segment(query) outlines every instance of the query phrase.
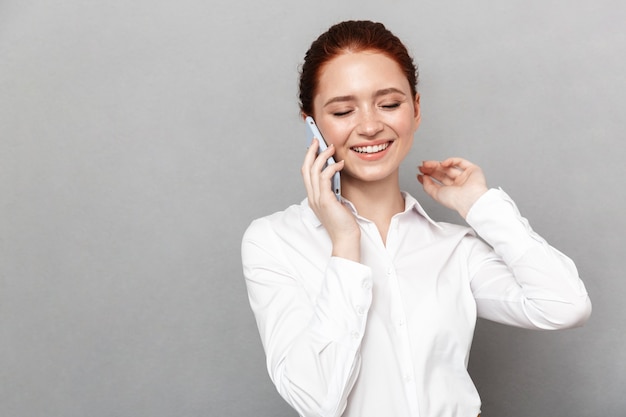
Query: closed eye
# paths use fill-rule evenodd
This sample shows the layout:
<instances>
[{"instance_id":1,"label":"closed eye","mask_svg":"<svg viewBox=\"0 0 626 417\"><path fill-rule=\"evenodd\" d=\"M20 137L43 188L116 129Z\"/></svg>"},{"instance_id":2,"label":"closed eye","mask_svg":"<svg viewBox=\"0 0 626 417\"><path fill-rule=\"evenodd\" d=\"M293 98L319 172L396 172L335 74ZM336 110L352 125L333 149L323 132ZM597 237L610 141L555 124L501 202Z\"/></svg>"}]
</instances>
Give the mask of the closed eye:
<instances>
[{"instance_id":1,"label":"closed eye","mask_svg":"<svg viewBox=\"0 0 626 417\"><path fill-rule=\"evenodd\" d=\"M396 103L384 104L386 105L381 105L382 108L387 109L394 109L400 107L400 105L403 103L399 102L394 102Z\"/></svg>"}]
</instances>

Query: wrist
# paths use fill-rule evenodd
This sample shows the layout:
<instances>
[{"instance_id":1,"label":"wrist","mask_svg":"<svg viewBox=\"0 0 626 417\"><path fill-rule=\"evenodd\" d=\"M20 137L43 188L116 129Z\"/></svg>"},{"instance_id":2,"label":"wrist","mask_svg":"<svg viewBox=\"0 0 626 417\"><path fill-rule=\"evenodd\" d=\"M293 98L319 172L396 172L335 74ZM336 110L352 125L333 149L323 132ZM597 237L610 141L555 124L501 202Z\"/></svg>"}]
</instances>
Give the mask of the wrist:
<instances>
[{"instance_id":1,"label":"wrist","mask_svg":"<svg viewBox=\"0 0 626 417\"><path fill-rule=\"evenodd\" d=\"M460 204L457 210L463 219L466 219L469 212L473 206L488 190L485 186L483 189L482 187L467 195Z\"/></svg>"},{"instance_id":2,"label":"wrist","mask_svg":"<svg viewBox=\"0 0 626 417\"><path fill-rule=\"evenodd\" d=\"M360 230L352 236L333 240L332 256L347 259L356 262L360 262Z\"/></svg>"}]
</instances>

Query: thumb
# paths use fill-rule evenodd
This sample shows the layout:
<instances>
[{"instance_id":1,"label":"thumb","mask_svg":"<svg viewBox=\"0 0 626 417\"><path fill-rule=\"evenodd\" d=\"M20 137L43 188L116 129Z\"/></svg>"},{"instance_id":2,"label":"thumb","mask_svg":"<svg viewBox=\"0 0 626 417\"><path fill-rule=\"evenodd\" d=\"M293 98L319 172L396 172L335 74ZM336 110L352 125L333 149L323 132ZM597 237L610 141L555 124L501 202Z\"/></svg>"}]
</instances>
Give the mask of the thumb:
<instances>
[{"instance_id":1,"label":"thumb","mask_svg":"<svg viewBox=\"0 0 626 417\"><path fill-rule=\"evenodd\" d=\"M436 196L438 192L440 186L432 180L431 176L425 175L421 175L421 174L417 176L418 181L422 184L424 191L431 197L436 200Z\"/></svg>"}]
</instances>

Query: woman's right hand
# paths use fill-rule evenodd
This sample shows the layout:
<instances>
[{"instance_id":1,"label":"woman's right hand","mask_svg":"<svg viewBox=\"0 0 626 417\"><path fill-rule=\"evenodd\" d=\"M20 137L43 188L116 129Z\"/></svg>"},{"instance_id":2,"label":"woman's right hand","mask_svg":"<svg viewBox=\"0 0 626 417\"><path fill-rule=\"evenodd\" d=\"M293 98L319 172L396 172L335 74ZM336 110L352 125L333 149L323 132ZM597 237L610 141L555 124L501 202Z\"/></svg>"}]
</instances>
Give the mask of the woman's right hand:
<instances>
[{"instance_id":1,"label":"woman's right hand","mask_svg":"<svg viewBox=\"0 0 626 417\"><path fill-rule=\"evenodd\" d=\"M360 261L360 229L353 214L342 204L338 201L330 186L332 176L343 168L344 160L323 168L327 160L336 150L332 144L324 151L317 155L319 144L318 140L314 139L305 156L301 171L308 198L309 205L327 231L331 239L333 246L332 256L340 257L358 262Z\"/></svg>"}]
</instances>

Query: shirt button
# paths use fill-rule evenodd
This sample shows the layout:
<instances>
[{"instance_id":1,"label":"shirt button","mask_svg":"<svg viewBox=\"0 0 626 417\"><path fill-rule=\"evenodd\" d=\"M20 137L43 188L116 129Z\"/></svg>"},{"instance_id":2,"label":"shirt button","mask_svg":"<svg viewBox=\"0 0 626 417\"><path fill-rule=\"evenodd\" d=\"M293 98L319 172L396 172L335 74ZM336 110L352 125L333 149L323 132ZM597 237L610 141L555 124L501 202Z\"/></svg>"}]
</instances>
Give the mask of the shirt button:
<instances>
[{"instance_id":1,"label":"shirt button","mask_svg":"<svg viewBox=\"0 0 626 417\"><path fill-rule=\"evenodd\" d=\"M387 276L391 276L392 274L392 269L390 268L388 268L386 272Z\"/></svg>"},{"instance_id":2,"label":"shirt button","mask_svg":"<svg viewBox=\"0 0 626 417\"><path fill-rule=\"evenodd\" d=\"M412 379L410 375L406 374L404 377L405 382L409 383L409 381L410 383Z\"/></svg>"},{"instance_id":3,"label":"shirt button","mask_svg":"<svg viewBox=\"0 0 626 417\"><path fill-rule=\"evenodd\" d=\"M361 306L357 306L356 309L357 314L359 315L363 315L365 313L365 309Z\"/></svg>"},{"instance_id":4,"label":"shirt button","mask_svg":"<svg viewBox=\"0 0 626 417\"><path fill-rule=\"evenodd\" d=\"M372 285L372 284L369 280L365 279L362 282L362 288L366 289L370 289Z\"/></svg>"},{"instance_id":5,"label":"shirt button","mask_svg":"<svg viewBox=\"0 0 626 417\"><path fill-rule=\"evenodd\" d=\"M351 337L354 339L358 339L360 335L359 334L359 333L355 331L351 333Z\"/></svg>"},{"instance_id":6,"label":"shirt button","mask_svg":"<svg viewBox=\"0 0 626 417\"><path fill-rule=\"evenodd\" d=\"M404 326L405 322L403 319L401 319L398 321L398 325L401 327Z\"/></svg>"}]
</instances>

